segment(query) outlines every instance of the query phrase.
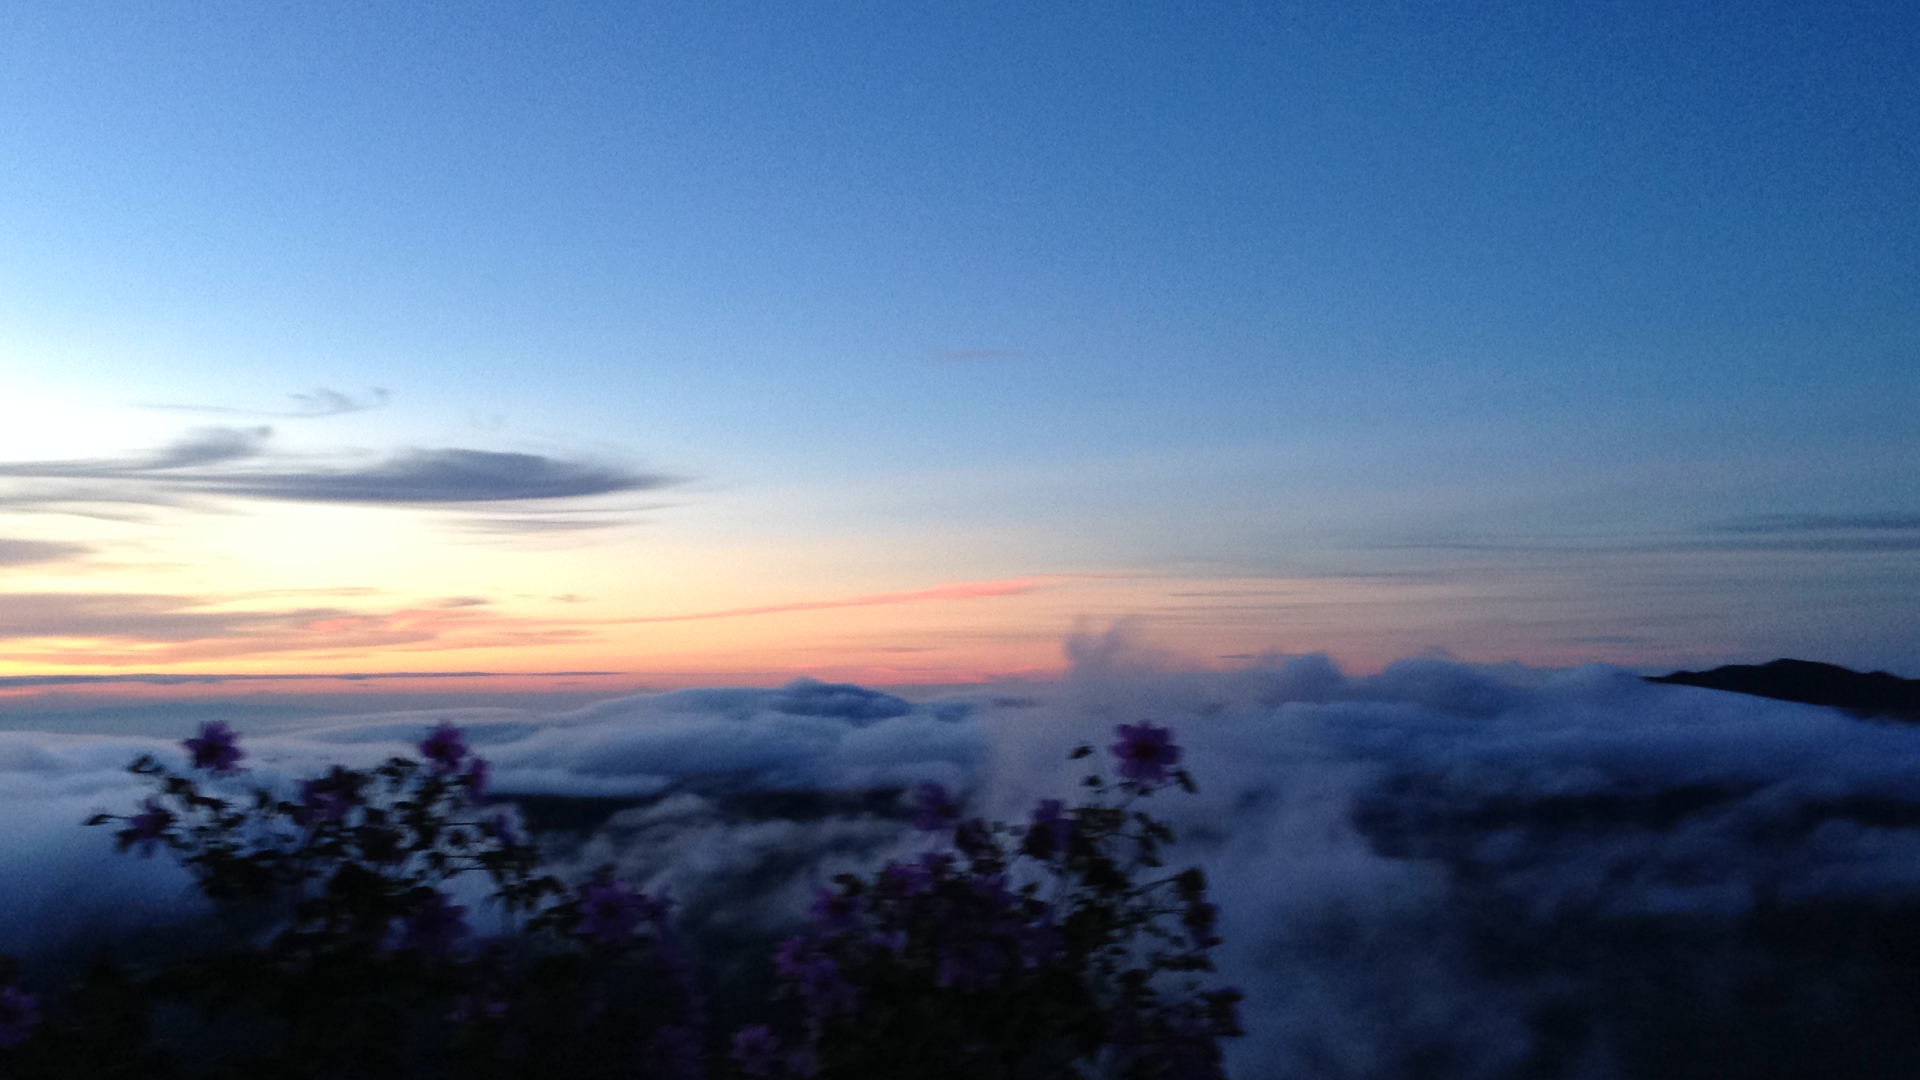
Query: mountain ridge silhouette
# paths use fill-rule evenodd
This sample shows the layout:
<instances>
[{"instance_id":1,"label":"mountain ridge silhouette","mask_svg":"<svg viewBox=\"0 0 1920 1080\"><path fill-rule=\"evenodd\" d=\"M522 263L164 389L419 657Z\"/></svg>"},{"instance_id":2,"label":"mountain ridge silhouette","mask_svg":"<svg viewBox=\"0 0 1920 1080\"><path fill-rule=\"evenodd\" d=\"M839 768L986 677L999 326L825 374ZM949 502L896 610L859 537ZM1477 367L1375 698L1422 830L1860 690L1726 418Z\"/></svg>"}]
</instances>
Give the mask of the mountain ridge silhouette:
<instances>
[{"instance_id":1,"label":"mountain ridge silhouette","mask_svg":"<svg viewBox=\"0 0 1920 1080\"><path fill-rule=\"evenodd\" d=\"M1727 665L1704 671L1680 671L1661 676L1642 676L1647 682L1700 687L1787 701L1840 708L1861 717L1920 722L1920 679L1905 679L1881 670L1865 674L1837 665L1782 657L1761 665Z\"/></svg>"}]
</instances>

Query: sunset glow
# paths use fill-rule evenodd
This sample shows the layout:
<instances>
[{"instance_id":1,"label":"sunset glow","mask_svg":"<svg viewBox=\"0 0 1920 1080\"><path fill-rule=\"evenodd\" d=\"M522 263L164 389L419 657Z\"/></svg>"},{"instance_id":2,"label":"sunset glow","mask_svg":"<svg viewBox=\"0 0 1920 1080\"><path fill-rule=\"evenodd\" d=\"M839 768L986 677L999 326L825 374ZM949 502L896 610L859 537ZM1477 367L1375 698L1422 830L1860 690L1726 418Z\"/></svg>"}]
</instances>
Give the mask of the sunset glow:
<instances>
[{"instance_id":1,"label":"sunset glow","mask_svg":"<svg viewBox=\"0 0 1920 1080\"><path fill-rule=\"evenodd\" d=\"M1136 10L1096 30L1065 10L932 15L832 5L815 20L700 8L243 13L217 19L186 4L110 14L32 3L0 46L9 102L0 203L0 675L481 673L501 686L560 686L576 670L628 687L829 678L907 685L1053 676L1069 638L1116 629L1175 667L1228 668L1321 651L1362 672L1414 654L1490 663L1656 667L1797 655L1920 673L1920 428L1910 143L1914 70L1864 14L1784 30L1648 10L1616 28L1535 13L1471 27L1428 13ZM1668 63L1633 43L1675 41Z\"/></svg>"}]
</instances>

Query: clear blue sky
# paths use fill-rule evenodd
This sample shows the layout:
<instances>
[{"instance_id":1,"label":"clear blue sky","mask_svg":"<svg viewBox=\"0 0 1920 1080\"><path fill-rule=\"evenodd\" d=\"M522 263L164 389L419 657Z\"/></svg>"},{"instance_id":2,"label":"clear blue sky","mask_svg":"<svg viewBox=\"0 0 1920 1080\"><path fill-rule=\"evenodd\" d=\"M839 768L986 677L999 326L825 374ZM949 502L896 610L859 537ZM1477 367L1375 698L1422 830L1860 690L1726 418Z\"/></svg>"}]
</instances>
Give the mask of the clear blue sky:
<instances>
[{"instance_id":1,"label":"clear blue sky","mask_svg":"<svg viewBox=\"0 0 1920 1080\"><path fill-rule=\"evenodd\" d=\"M1131 616L1189 653L1331 650L1363 662L1433 645L1479 660L1680 662L1791 653L1920 672L1920 7L1901 3L906 4L103 3L15 1L0 11L0 367L16 390L6 460L120 460L209 425L272 425L274 448L308 462L448 447L593 462L670 478L593 537L487 565L466 589L505 625L539 621L547 670L565 641L602 641L646 671L655 647L515 602L544 588L588 595L597 623L1012 582L975 626L946 599L881 604L906 621L838 629L853 670L890 634L955 658L900 678L1021 667L1015 653L968 653L979 641L1054 640L1076 619ZM0 593L186 597L301 623L265 583L292 563L209 539L251 495L108 534L51 503L38 474L0 517L0 540L86 549L0 568ZM375 619L428 601L407 593L424 548L392 565L320 575L372 598L339 611ZM1347 583L1302 609L1231 601L1304 581ZM78 664L51 623L13 632L44 667ZM835 659L697 659L680 666L735 671L835 668ZM323 417L288 398L322 386L381 407ZM185 662L173 638L122 638L125 665ZM351 667L274 639L280 667ZM596 568L587 585L556 584L574 564Z\"/></svg>"}]
</instances>

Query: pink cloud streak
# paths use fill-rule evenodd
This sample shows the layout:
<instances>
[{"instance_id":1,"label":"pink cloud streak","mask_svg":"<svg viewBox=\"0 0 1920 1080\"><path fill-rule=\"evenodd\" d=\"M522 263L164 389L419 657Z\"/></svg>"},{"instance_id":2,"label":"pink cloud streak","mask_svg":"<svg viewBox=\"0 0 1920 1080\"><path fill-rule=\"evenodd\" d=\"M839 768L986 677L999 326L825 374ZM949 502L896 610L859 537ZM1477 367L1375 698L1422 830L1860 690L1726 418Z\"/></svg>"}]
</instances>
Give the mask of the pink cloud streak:
<instances>
[{"instance_id":1,"label":"pink cloud streak","mask_svg":"<svg viewBox=\"0 0 1920 1080\"><path fill-rule=\"evenodd\" d=\"M1042 580L1029 578L979 582L962 582L911 592L876 594L847 598L729 609L686 614L640 617L618 620L622 623L652 623L726 618L841 608L975 599L1023 594L1044 586Z\"/></svg>"}]
</instances>

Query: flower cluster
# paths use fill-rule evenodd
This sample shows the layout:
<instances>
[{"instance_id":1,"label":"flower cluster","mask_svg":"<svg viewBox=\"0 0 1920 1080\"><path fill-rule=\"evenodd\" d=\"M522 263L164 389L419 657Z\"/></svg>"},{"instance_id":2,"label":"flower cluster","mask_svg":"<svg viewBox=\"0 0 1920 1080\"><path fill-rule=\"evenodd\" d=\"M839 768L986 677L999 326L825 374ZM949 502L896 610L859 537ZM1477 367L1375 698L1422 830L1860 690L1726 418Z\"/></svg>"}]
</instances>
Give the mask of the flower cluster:
<instances>
[{"instance_id":1,"label":"flower cluster","mask_svg":"<svg viewBox=\"0 0 1920 1080\"><path fill-rule=\"evenodd\" d=\"M869 877L847 874L815 892L812 932L783 943L773 961L784 992L798 1007L800 1024L790 1049L766 1026L745 1027L734 1036L729 1060L743 1077L915 1077L1024 1080L1084 1075L1088 1069L1119 1077L1203 1080L1220 1076L1219 1039L1240 1034L1235 1012L1238 990L1202 985L1199 975L1210 972L1216 914L1198 868L1156 877L1172 831L1131 804L1172 782L1192 789L1167 728L1124 724L1113 747L1121 782L1087 777L1091 801L1071 809L1058 799L1041 801L1024 827L960 818L957 802L939 785L922 785L912 793L915 825L938 840L915 860L890 862Z\"/></svg>"},{"instance_id":2,"label":"flower cluster","mask_svg":"<svg viewBox=\"0 0 1920 1080\"><path fill-rule=\"evenodd\" d=\"M402 919L402 930L399 948L430 956L444 956L453 952L469 933L466 918L467 908L451 903L445 894L434 890L426 890L419 896L415 905Z\"/></svg>"},{"instance_id":3,"label":"flower cluster","mask_svg":"<svg viewBox=\"0 0 1920 1080\"><path fill-rule=\"evenodd\" d=\"M37 996L11 983L0 987L0 1048L9 1048L24 1042L41 1022Z\"/></svg>"},{"instance_id":4,"label":"flower cluster","mask_svg":"<svg viewBox=\"0 0 1920 1080\"><path fill-rule=\"evenodd\" d=\"M211 722L203 725L197 737L185 740L184 745L190 754L194 768L207 770L216 775L230 775L236 771L243 754L237 745L237 735L224 722Z\"/></svg>"},{"instance_id":5,"label":"flower cluster","mask_svg":"<svg viewBox=\"0 0 1920 1080\"><path fill-rule=\"evenodd\" d=\"M459 729L450 723L442 722L435 727L420 745L419 749L437 775L454 776L472 799L477 800L483 796L489 773L488 762L471 754Z\"/></svg>"},{"instance_id":6,"label":"flower cluster","mask_svg":"<svg viewBox=\"0 0 1920 1080\"><path fill-rule=\"evenodd\" d=\"M1156 787L1167 783L1170 769L1179 762L1182 750L1171 742L1171 730L1143 722L1137 725L1120 725L1116 730L1121 739L1109 748L1119 761L1119 773L1126 780L1146 788Z\"/></svg>"},{"instance_id":7,"label":"flower cluster","mask_svg":"<svg viewBox=\"0 0 1920 1080\"><path fill-rule=\"evenodd\" d=\"M97 814L89 824L113 825L120 850L176 857L235 934L214 952L135 971L106 963L53 1003L51 1024L0 956L0 1067L23 1075L402 1076L479 1080L551 1076L869 1080L1055 1080L1096 1075L1120 1080L1213 1080L1220 1076L1220 1039L1237 1035L1236 990L1205 984L1219 919L1200 869L1164 873L1162 853L1174 834L1137 804L1170 784L1193 790L1169 730L1147 723L1120 726L1112 750L1118 781L1089 775L1081 803L1042 799L1022 825L963 816L963 802L937 783L920 785L907 798L925 850L815 889L809 932L780 943L771 961L790 1024L742 1026L723 1046L710 1043L708 1006L690 957L674 934L672 904L603 868L571 887L549 875L509 809L483 806L489 769L456 726L439 723L417 744L418 755L362 770L340 766L288 785L250 784L237 734L212 722L183 742L184 769L145 755L129 768L154 789L130 814ZM183 1057L152 1035L160 1008L218 1037Z\"/></svg>"},{"instance_id":8,"label":"flower cluster","mask_svg":"<svg viewBox=\"0 0 1920 1080\"><path fill-rule=\"evenodd\" d=\"M936 832L951 826L959 813L945 787L934 783L923 783L916 789L914 823L916 828L922 831Z\"/></svg>"},{"instance_id":9,"label":"flower cluster","mask_svg":"<svg viewBox=\"0 0 1920 1080\"><path fill-rule=\"evenodd\" d=\"M629 883L611 878L604 875L584 885L575 904L576 914L572 932L604 944L616 944L629 940L643 923L664 928L671 909L671 903L663 898L650 896L633 888Z\"/></svg>"},{"instance_id":10,"label":"flower cluster","mask_svg":"<svg viewBox=\"0 0 1920 1080\"><path fill-rule=\"evenodd\" d=\"M129 769L159 789L131 816L96 815L89 824L119 823L118 844L146 856L166 847L178 855L210 898L225 902L296 898L295 923L376 939L395 921L418 919L421 905L437 908L444 898L432 899L447 880L478 870L491 876L513 908L525 908L559 887L535 875L539 857L507 832L464 819L484 791L485 761L470 756L457 729L444 724L434 729L418 747L430 766L400 757L369 771L335 766L324 775L299 782L292 798L271 790L254 789L248 798L234 798L203 787L201 779L231 783L244 756L235 731L214 721L182 743L190 768L177 774L152 756L142 756Z\"/></svg>"},{"instance_id":11,"label":"flower cluster","mask_svg":"<svg viewBox=\"0 0 1920 1080\"><path fill-rule=\"evenodd\" d=\"M582 1077L627 1075L636 1060L650 1061L659 1075L692 1079L704 1075L703 1007L684 956L668 941L669 904L613 877L610 867L573 890L543 872L540 853L523 839L511 813L481 811L488 770L454 725L438 724L418 745L419 759L394 758L373 769L333 768L284 790L245 784L237 735L224 724L208 723L184 743L185 772L145 755L129 768L157 789L130 815L97 814L89 824L116 824L120 850L173 852L206 895L256 927L215 957L195 958L133 982L124 995L203 1010L208 1019L231 1014L239 1001L261 1022L257 1034L236 1040L254 1055L218 1067L261 1075L533 1076L554 1068ZM484 878L507 934L483 940L454 889L468 877ZM38 1020L34 996L0 986L0 1046L23 1040Z\"/></svg>"}]
</instances>

